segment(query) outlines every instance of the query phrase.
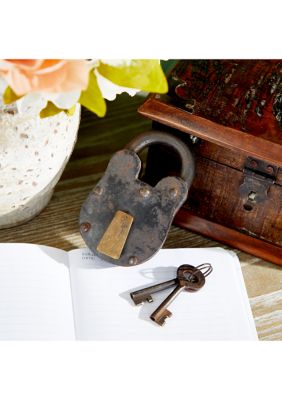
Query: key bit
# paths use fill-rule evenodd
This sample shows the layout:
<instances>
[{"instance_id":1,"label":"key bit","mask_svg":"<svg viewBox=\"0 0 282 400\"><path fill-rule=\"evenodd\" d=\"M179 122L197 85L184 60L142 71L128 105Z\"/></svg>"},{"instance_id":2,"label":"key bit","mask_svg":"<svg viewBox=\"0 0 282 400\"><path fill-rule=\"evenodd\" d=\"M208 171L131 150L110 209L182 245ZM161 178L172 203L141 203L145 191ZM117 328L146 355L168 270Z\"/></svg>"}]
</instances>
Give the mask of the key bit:
<instances>
[{"instance_id":1,"label":"key bit","mask_svg":"<svg viewBox=\"0 0 282 400\"><path fill-rule=\"evenodd\" d=\"M146 299L147 302L149 303L153 302L153 300L152 296L148 296Z\"/></svg>"},{"instance_id":2,"label":"key bit","mask_svg":"<svg viewBox=\"0 0 282 400\"><path fill-rule=\"evenodd\" d=\"M135 295L134 297L134 293L131 293L130 295L135 305L145 304L143 303L145 302L152 303L153 301L153 299L151 295L145 296L139 295L141 296Z\"/></svg>"},{"instance_id":3,"label":"key bit","mask_svg":"<svg viewBox=\"0 0 282 400\"><path fill-rule=\"evenodd\" d=\"M154 312L150 317L151 319L159 325L162 326L165 324L167 318L169 318L173 315L172 314L168 309L166 309L161 312L155 314Z\"/></svg>"}]
</instances>

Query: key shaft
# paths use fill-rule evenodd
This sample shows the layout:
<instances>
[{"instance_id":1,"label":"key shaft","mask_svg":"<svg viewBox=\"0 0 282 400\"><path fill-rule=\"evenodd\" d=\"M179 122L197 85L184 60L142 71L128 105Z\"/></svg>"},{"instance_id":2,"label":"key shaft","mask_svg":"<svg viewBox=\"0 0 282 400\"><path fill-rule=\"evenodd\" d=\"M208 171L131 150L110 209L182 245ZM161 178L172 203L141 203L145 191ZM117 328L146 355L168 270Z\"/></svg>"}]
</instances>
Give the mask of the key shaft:
<instances>
[{"instance_id":1,"label":"key shaft","mask_svg":"<svg viewBox=\"0 0 282 400\"><path fill-rule=\"evenodd\" d=\"M178 280L177 278L157 284L129 293L135 305L138 305L144 303L145 301L150 302L148 303L153 302L153 299L151 295L157 292L170 288L178 284Z\"/></svg>"},{"instance_id":2,"label":"key shaft","mask_svg":"<svg viewBox=\"0 0 282 400\"><path fill-rule=\"evenodd\" d=\"M185 286L178 285L167 297L160 305L151 315L150 318L160 326L164 325L166 318L172 317L172 313L167 309L169 306L175 299L185 288Z\"/></svg>"}]
</instances>

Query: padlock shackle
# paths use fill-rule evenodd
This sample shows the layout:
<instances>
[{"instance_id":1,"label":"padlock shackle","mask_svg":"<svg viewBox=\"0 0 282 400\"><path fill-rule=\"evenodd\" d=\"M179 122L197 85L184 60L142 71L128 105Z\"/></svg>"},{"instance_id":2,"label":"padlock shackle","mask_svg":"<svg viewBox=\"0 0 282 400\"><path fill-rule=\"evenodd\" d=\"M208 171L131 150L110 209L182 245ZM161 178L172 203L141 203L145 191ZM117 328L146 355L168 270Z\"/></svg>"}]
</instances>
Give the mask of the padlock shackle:
<instances>
[{"instance_id":1,"label":"padlock shackle","mask_svg":"<svg viewBox=\"0 0 282 400\"><path fill-rule=\"evenodd\" d=\"M180 158L181 162L181 172L180 174L181 178L187 182L189 187L194 177L195 170L195 166L194 159L191 152L186 144L178 138L170 134L155 130L150 131L141 134L136 137L125 146L126 149L132 150L136 153L151 145L156 144L162 144L167 146L171 148L177 152Z\"/></svg>"}]
</instances>

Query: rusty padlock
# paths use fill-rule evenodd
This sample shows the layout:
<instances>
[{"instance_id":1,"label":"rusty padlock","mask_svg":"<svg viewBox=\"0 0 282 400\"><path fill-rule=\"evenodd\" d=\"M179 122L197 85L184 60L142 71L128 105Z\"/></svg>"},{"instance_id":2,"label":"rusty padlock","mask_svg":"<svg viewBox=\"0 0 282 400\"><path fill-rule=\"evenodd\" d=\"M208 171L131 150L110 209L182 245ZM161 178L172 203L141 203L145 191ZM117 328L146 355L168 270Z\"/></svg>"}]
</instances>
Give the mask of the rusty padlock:
<instances>
[{"instance_id":1,"label":"rusty padlock","mask_svg":"<svg viewBox=\"0 0 282 400\"><path fill-rule=\"evenodd\" d=\"M194 159L188 147L179 139L169 134L156 131L150 131L135 138L122 150L115 153L111 159L103 176L82 205L79 221L81 234L85 242L92 252L101 259L120 266L133 266L144 262L153 256L162 246L167 236L171 224L176 213L187 198L188 191L194 176ZM181 177L169 176L162 179L153 187L138 179L141 168L141 161L137 153L152 144L160 144L169 146L177 152L181 160Z\"/></svg>"}]
</instances>

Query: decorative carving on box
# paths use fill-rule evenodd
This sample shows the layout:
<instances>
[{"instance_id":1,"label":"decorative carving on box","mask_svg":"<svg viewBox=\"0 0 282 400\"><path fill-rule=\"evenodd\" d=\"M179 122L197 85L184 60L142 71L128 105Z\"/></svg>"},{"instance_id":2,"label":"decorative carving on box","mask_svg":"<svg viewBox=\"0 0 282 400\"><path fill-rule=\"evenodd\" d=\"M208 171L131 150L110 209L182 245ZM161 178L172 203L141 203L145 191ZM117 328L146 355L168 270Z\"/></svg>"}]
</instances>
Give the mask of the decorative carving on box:
<instances>
[{"instance_id":1,"label":"decorative carving on box","mask_svg":"<svg viewBox=\"0 0 282 400\"><path fill-rule=\"evenodd\" d=\"M196 60L191 62L183 61L178 64L169 78L170 89L169 94L178 106L180 106L190 112L209 119L220 124L248 132L255 132L259 135L267 130L277 129L279 124L282 131L282 62L275 60L261 60L258 64L257 60Z\"/></svg>"}]
</instances>

